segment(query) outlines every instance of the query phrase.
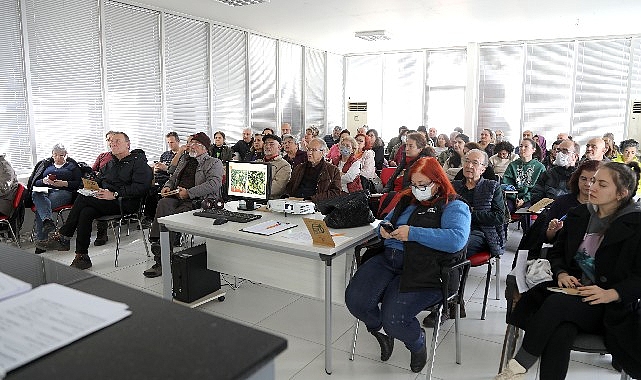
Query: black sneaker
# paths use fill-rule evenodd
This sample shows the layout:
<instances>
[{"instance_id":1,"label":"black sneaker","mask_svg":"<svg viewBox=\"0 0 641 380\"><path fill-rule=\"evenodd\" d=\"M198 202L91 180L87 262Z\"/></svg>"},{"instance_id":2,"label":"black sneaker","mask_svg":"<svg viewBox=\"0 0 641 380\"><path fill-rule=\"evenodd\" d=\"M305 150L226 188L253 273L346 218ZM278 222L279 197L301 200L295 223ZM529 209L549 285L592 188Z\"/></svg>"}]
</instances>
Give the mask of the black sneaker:
<instances>
[{"instance_id":1,"label":"black sneaker","mask_svg":"<svg viewBox=\"0 0 641 380\"><path fill-rule=\"evenodd\" d=\"M158 277L162 275L162 268L161 264L157 263L155 263L152 267L148 269L143 272L143 275L148 278L153 278Z\"/></svg>"},{"instance_id":2,"label":"black sneaker","mask_svg":"<svg viewBox=\"0 0 641 380\"><path fill-rule=\"evenodd\" d=\"M90 259L89 255L85 254L84 255L76 256L72 262L70 266L82 270L84 270L92 267L92 263Z\"/></svg>"},{"instance_id":3,"label":"black sneaker","mask_svg":"<svg viewBox=\"0 0 641 380\"><path fill-rule=\"evenodd\" d=\"M42 230L44 234L44 235L48 237L50 233L55 231L56 229L56 227L54 223L51 219L46 219L43 221L43 225Z\"/></svg>"},{"instance_id":4,"label":"black sneaker","mask_svg":"<svg viewBox=\"0 0 641 380\"><path fill-rule=\"evenodd\" d=\"M36 242L36 248L44 250L70 251L70 242L69 238L63 236L58 233L55 233L46 240L43 240Z\"/></svg>"},{"instance_id":5,"label":"black sneaker","mask_svg":"<svg viewBox=\"0 0 641 380\"><path fill-rule=\"evenodd\" d=\"M100 246L105 245L108 240L108 236L105 232L105 234L101 236L100 235L96 237L96 238L94 241L94 246Z\"/></svg>"}]
</instances>

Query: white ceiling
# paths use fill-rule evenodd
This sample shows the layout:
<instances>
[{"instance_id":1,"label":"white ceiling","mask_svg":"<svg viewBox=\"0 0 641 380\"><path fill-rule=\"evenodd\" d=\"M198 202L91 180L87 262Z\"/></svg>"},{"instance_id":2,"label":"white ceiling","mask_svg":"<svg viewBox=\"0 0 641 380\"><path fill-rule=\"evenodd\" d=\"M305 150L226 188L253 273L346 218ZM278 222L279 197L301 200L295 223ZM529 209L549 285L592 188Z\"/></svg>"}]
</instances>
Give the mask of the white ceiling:
<instances>
[{"instance_id":1,"label":"white ceiling","mask_svg":"<svg viewBox=\"0 0 641 380\"><path fill-rule=\"evenodd\" d=\"M279 0L273 0L269 3L237 7L231 7L214 0L137 0L142 4L173 11L238 27L273 37L340 54L458 46L463 46L470 42L485 42L633 34L641 34L641 0ZM356 31L384 29L392 39L388 41L369 42L353 37Z\"/></svg>"}]
</instances>

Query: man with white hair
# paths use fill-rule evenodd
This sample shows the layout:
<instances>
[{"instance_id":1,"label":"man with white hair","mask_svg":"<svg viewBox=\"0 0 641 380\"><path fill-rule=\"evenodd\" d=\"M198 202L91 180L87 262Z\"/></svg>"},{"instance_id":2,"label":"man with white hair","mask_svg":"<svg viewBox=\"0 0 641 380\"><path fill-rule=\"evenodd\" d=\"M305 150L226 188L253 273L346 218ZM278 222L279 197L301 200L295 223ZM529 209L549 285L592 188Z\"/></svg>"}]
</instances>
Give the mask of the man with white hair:
<instances>
[{"instance_id":1,"label":"man with white hair","mask_svg":"<svg viewBox=\"0 0 641 380\"><path fill-rule=\"evenodd\" d=\"M249 161L250 157L250 151L253 145L252 129L248 127L243 129L242 134L242 139L236 142L232 148L232 151L234 155L234 159L240 161Z\"/></svg>"}]
</instances>

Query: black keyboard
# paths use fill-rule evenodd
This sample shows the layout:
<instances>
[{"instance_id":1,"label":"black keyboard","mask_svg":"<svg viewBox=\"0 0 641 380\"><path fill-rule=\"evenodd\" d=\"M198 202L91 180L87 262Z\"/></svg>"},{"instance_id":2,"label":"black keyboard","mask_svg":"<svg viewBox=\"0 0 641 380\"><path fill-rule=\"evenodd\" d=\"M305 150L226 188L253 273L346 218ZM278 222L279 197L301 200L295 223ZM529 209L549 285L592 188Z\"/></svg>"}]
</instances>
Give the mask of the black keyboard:
<instances>
[{"instance_id":1,"label":"black keyboard","mask_svg":"<svg viewBox=\"0 0 641 380\"><path fill-rule=\"evenodd\" d=\"M224 209L208 209L210 210L197 211L192 215L203 217L215 219L225 219L232 222L245 223L258 219L263 216L258 214L243 213L239 212L235 212Z\"/></svg>"}]
</instances>

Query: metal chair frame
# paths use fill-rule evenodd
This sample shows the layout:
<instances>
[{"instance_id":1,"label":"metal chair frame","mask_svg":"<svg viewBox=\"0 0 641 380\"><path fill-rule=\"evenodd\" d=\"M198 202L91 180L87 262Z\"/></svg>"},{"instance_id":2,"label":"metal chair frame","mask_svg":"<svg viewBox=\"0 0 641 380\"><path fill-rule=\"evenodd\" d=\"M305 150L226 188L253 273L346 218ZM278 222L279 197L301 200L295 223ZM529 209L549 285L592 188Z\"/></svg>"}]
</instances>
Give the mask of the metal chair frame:
<instances>
[{"instance_id":1,"label":"metal chair frame","mask_svg":"<svg viewBox=\"0 0 641 380\"><path fill-rule=\"evenodd\" d=\"M10 221L11 216L6 216L2 215L0 218L0 224L7 225L8 229L16 244L21 249L19 231L14 231ZM12 205L12 209L15 213L16 208L21 207L21 202L25 189L24 185L18 183L18 188L14 197Z\"/></svg>"},{"instance_id":2,"label":"metal chair frame","mask_svg":"<svg viewBox=\"0 0 641 380\"><path fill-rule=\"evenodd\" d=\"M120 251L120 238L122 225L126 223L127 225L127 232L126 236L129 236L130 232L130 223L132 220L136 221L143 236L142 238L147 256L150 257L150 254L146 236L142 225L142 221L144 217L145 196L141 197L135 197L135 199L139 199L139 206L135 212L126 212L123 208L123 198L127 199L131 199L133 198L119 197L118 200L121 213L120 214L108 215L96 218L96 221L107 221L111 226L116 242L116 247L114 265L118 267L118 259Z\"/></svg>"}]
</instances>

